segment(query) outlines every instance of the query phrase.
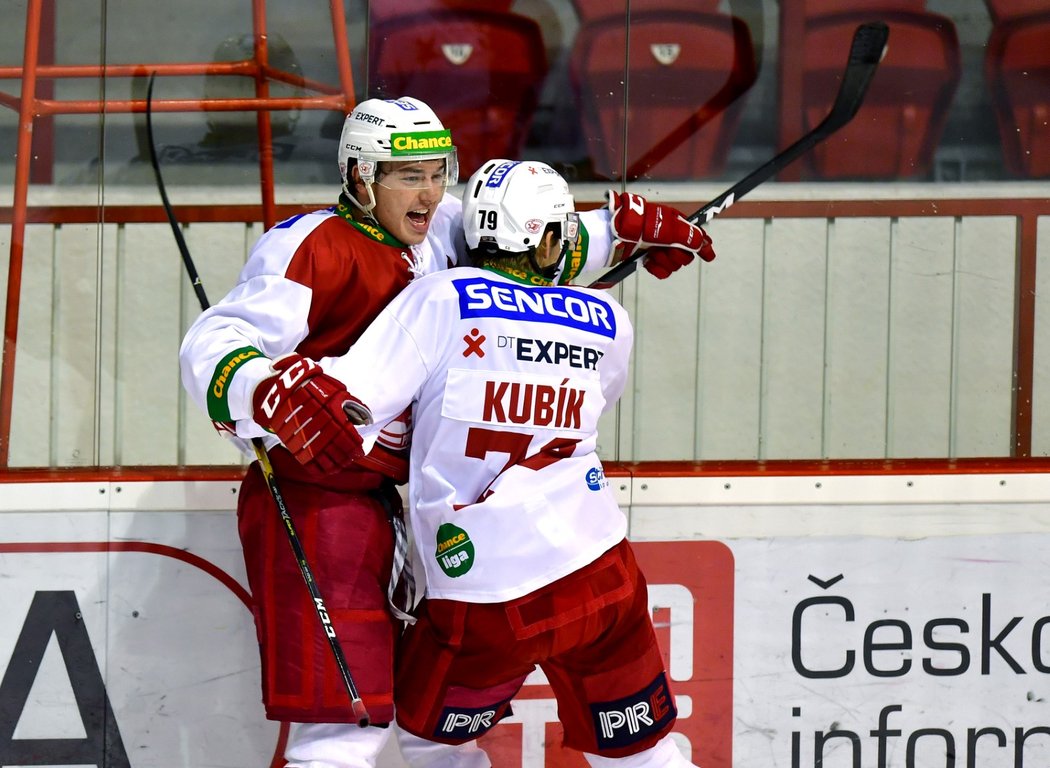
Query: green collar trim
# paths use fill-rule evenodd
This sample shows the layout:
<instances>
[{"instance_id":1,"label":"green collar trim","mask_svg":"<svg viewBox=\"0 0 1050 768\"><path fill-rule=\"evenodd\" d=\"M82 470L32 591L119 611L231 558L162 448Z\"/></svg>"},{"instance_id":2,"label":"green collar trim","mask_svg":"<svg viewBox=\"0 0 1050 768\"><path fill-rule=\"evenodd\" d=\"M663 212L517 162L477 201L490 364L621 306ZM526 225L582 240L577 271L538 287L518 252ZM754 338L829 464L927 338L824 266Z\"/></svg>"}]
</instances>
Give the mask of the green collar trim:
<instances>
[{"instance_id":1,"label":"green collar trim","mask_svg":"<svg viewBox=\"0 0 1050 768\"><path fill-rule=\"evenodd\" d=\"M514 282L534 287L551 286L554 282L534 273L516 269L506 269L497 267L491 264L486 264L483 269L500 275Z\"/></svg>"},{"instance_id":2,"label":"green collar trim","mask_svg":"<svg viewBox=\"0 0 1050 768\"><path fill-rule=\"evenodd\" d=\"M390 246L400 248L407 248L407 246L382 227L377 221L371 219L367 222L358 221L354 216L359 213L359 209L351 203L345 194L340 194L338 202L334 208L335 212L347 221L353 227L375 241Z\"/></svg>"}]
</instances>

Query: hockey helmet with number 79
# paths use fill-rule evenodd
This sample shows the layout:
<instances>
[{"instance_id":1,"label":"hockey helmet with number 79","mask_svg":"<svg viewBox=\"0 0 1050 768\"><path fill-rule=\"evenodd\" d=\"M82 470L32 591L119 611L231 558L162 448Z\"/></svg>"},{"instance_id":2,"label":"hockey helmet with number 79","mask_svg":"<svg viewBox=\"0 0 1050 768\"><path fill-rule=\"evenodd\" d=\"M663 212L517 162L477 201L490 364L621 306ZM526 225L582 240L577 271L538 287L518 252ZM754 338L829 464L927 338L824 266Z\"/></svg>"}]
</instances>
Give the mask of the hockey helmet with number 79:
<instances>
[{"instance_id":1,"label":"hockey helmet with number 79","mask_svg":"<svg viewBox=\"0 0 1050 768\"><path fill-rule=\"evenodd\" d=\"M549 224L556 225L556 234L567 248L574 247L579 235L579 221L568 185L563 176L543 162L494 159L485 163L471 176L464 190L463 209L464 231L467 246L494 255L499 251L518 254L532 251L539 243Z\"/></svg>"}]
</instances>

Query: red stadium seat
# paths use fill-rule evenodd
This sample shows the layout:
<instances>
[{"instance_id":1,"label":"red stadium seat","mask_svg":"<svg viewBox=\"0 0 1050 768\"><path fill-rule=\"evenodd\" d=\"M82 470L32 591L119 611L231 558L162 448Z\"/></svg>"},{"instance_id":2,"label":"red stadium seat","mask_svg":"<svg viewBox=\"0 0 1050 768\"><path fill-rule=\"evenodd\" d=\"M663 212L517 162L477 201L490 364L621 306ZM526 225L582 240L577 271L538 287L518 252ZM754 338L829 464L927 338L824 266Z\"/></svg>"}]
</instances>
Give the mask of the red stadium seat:
<instances>
[{"instance_id":1,"label":"red stadium seat","mask_svg":"<svg viewBox=\"0 0 1050 768\"><path fill-rule=\"evenodd\" d=\"M834 99L854 31L862 23L874 20L886 21L890 29L888 51L869 88L864 104L851 122L805 156L782 178L861 179L896 179L928 175L960 76L959 42L951 19L925 10L922 0L854 0L845 5L837 0L785 0L782 4L780 83L780 117L779 144L782 149L813 128L825 117Z\"/></svg>"},{"instance_id":2,"label":"red stadium seat","mask_svg":"<svg viewBox=\"0 0 1050 768\"><path fill-rule=\"evenodd\" d=\"M631 0L631 10L632 14L651 11L675 11L716 13L719 9L720 0ZM623 16L626 12L626 0L573 0L573 6L579 19L583 21L592 21L597 19L615 15Z\"/></svg>"},{"instance_id":3,"label":"red stadium seat","mask_svg":"<svg viewBox=\"0 0 1050 768\"><path fill-rule=\"evenodd\" d=\"M626 109L624 75L627 38L623 8L615 3L605 3L606 12L584 0L577 1L582 20L571 58L571 75L579 104L584 137L595 176L609 178L697 179L716 176L722 171L739 122L743 96L755 81L757 71L751 36L746 24L738 18L717 11L717 2L664 2L632 0Z\"/></svg>"},{"instance_id":4,"label":"red stadium seat","mask_svg":"<svg viewBox=\"0 0 1050 768\"><path fill-rule=\"evenodd\" d=\"M1047 13L1050 8L1045 0L985 0L986 5L992 17L993 24L1026 16L1035 16Z\"/></svg>"},{"instance_id":5,"label":"red stadium seat","mask_svg":"<svg viewBox=\"0 0 1050 768\"><path fill-rule=\"evenodd\" d=\"M907 11L922 13L926 10L926 0L850 0L846 5L840 0L805 0L805 11L808 16L821 16L845 12L870 14L873 18L886 11Z\"/></svg>"},{"instance_id":6,"label":"red stadium seat","mask_svg":"<svg viewBox=\"0 0 1050 768\"><path fill-rule=\"evenodd\" d=\"M461 11L466 10L486 10L496 12L509 12L514 0L399 0L395 2L388 0L369 3L369 19L372 24L387 20L394 17L411 15L419 13L447 10Z\"/></svg>"},{"instance_id":7,"label":"red stadium seat","mask_svg":"<svg viewBox=\"0 0 1050 768\"><path fill-rule=\"evenodd\" d=\"M985 72L995 110L1006 169L1017 176L1033 178L1050 177L1050 5L1044 0L986 0L994 25L986 47Z\"/></svg>"},{"instance_id":8,"label":"red stadium seat","mask_svg":"<svg viewBox=\"0 0 1050 768\"><path fill-rule=\"evenodd\" d=\"M390 16L372 25L370 45L369 96L389 99L409 95L426 100L452 132L459 151L461 178L465 178L491 157L519 158L548 68L540 28L534 20L520 15L467 8L441 9L406 15Z\"/></svg>"}]
</instances>

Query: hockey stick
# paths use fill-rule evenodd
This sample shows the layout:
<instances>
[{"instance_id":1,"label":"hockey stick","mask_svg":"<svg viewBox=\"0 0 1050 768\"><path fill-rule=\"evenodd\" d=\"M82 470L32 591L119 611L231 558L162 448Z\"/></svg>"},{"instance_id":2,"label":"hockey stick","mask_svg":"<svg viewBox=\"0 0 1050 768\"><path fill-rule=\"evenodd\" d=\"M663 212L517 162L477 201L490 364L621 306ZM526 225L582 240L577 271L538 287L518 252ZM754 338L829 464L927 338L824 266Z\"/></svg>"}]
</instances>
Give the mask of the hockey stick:
<instances>
[{"instance_id":1,"label":"hockey stick","mask_svg":"<svg viewBox=\"0 0 1050 768\"><path fill-rule=\"evenodd\" d=\"M856 114L885 51L889 33L888 26L882 22L871 22L859 26L854 33L848 60L836 98L827 116L811 131L688 217L689 221L699 224L707 223L753 189L775 175L792 162L848 123ZM607 288L621 281L636 270L646 250L636 249L631 255L592 283L588 287Z\"/></svg>"},{"instance_id":2,"label":"hockey stick","mask_svg":"<svg viewBox=\"0 0 1050 768\"><path fill-rule=\"evenodd\" d=\"M339 641L295 527L280 490L263 439L256 437L250 441L268 487L284 526L301 574L308 590L316 613L320 621L351 702L353 713L360 727L369 726L370 718L351 674ZM210 306L179 224L167 195L158 160L152 129L151 110L152 94L155 72L150 77L148 86L145 112L147 137L151 163L160 197L193 288L203 312Z\"/></svg>"}]
</instances>

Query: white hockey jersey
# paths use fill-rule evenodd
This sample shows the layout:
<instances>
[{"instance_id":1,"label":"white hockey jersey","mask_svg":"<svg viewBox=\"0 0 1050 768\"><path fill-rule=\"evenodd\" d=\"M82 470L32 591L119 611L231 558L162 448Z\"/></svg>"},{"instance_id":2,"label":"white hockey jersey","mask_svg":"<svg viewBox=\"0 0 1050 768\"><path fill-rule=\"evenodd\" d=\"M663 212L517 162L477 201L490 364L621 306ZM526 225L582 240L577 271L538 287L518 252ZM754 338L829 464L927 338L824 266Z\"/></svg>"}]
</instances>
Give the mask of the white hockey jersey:
<instances>
[{"instance_id":1,"label":"white hockey jersey","mask_svg":"<svg viewBox=\"0 0 1050 768\"><path fill-rule=\"evenodd\" d=\"M494 271L463 267L424 277L411 283L377 318L346 355L320 361L325 371L346 383L348 390L372 408L375 424L361 429L368 448L383 424L414 402L409 492L411 532L425 564L428 596L476 602L501 602L524 595L586 565L626 536L626 519L616 503L595 450L599 415L615 404L624 387L634 333L627 313L607 292L575 287L530 287Z\"/></svg>"},{"instance_id":2,"label":"white hockey jersey","mask_svg":"<svg viewBox=\"0 0 1050 768\"><path fill-rule=\"evenodd\" d=\"M434 213L428 236L422 243L409 247L393 241L390 235L368 225L347 223L334 207L292 217L271 228L256 242L234 289L199 316L187 332L180 351L183 384L192 398L218 424L225 424L243 438L264 437L269 447L277 440L251 420L252 394L259 381L271 374L268 360L296 351L313 359L344 354L382 308L414 278L442 270L465 259L461 200L447 193ZM606 208L580 214L586 243L569 257L559 281L569 281L584 272L596 273L608 265L613 245ZM238 443L249 456L252 452L245 443Z\"/></svg>"}]
</instances>

